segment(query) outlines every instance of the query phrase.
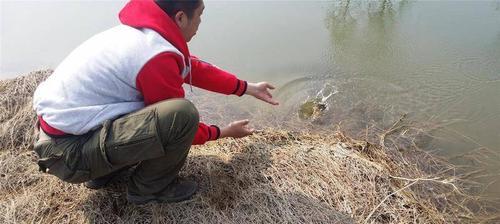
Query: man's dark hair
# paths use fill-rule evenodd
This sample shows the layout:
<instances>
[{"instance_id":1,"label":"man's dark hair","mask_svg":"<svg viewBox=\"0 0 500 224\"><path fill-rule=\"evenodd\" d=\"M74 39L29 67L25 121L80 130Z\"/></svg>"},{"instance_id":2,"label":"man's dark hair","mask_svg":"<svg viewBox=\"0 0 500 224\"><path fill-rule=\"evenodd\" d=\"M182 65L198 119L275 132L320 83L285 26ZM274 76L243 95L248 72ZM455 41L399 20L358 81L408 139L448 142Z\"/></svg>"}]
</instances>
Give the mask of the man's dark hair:
<instances>
[{"instance_id":1,"label":"man's dark hair","mask_svg":"<svg viewBox=\"0 0 500 224\"><path fill-rule=\"evenodd\" d=\"M193 16L196 8L198 8L202 1L200 0L155 0L155 2L170 18L174 19L177 12L182 11L186 13L190 20Z\"/></svg>"}]
</instances>

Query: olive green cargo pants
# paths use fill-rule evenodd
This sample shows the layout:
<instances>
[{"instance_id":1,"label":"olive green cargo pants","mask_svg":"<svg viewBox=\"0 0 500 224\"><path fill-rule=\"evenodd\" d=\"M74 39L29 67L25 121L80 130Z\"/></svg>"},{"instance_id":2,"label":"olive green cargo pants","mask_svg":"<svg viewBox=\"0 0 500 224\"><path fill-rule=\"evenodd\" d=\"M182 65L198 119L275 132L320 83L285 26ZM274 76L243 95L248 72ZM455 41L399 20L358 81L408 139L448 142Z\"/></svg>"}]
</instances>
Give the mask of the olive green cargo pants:
<instances>
[{"instance_id":1,"label":"olive green cargo pants","mask_svg":"<svg viewBox=\"0 0 500 224\"><path fill-rule=\"evenodd\" d=\"M198 112L192 103L184 99L170 99L144 108L138 111L124 116L112 121L107 121L99 128L84 135L60 137L50 137L41 131L40 138L35 144L34 149L39 157L38 163L41 170L56 176L64 181L72 183L79 183L103 176L126 166L138 164L131 176L128 185L128 191L140 195L150 195L161 191L175 178L185 161L195 134L198 128L199 117Z\"/></svg>"}]
</instances>

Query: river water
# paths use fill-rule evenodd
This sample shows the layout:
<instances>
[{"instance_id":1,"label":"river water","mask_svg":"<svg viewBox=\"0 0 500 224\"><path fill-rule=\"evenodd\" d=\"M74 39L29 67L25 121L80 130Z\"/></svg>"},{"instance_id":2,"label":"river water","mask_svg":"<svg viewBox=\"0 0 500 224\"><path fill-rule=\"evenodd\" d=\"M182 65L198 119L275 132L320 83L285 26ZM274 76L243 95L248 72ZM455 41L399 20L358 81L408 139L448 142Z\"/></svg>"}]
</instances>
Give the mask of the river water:
<instances>
[{"instance_id":1,"label":"river water","mask_svg":"<svg viewBox=\"0 0 500 224\"><path fill-rule=\"evenodd\" d=\"M197 35L190 44L192 53L249 81L269 80L279 88L273 93L282 105L273 108L248 97L228 99L221 102L214 97L202 102L205 113L204 119L215 122L228 122L219 112L231 113L234 118L250 118L261 126L286 124L297 127L306 126L319 129L339 127L361 138L366 130L385 131L404 114L422 131L420 146L459 163L484 168L486 178L481 180L489 184L485 191L489 195L500 196L500 109L500 1L309 1L207 1L202 23ZM77 45L94 34L118 23L116 15L125 1L0 1L0 78L9 78L38 68L53 68ZM338 92L324 102L328 107L317 121L300 119L298 115L302 103L315 98L324 87L333 88ZM458 156L473 152L482 155L482 162L463 162ZM193 95L206 94L196 88Z\"/></svg>"}]
</instances>

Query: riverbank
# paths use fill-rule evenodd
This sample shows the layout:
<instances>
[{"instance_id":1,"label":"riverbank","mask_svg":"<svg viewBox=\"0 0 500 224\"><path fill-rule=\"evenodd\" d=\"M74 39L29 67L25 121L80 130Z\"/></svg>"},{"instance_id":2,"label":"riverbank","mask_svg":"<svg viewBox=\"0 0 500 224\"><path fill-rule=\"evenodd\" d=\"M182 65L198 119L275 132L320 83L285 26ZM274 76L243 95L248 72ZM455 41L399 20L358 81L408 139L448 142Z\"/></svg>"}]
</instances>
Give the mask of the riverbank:
<instances>
[{"instance_id":1,"label":"riverbank","mask_svg":"<svg viewBox=\"0 0 500 224\"><path fill-rule=\"evenodd\" d=\"M87 189L83 186L63 183L54 177L38 172L36 157L31 150L35 138L32 126L36 117L31 108L31 97L36 86L49 75L51 71L39 71L16 79L0 81L0 223L55 222L76 223L86 222L97 223L173 222L208 223L311 223L436 223L465 222L486 221L474 198L465 195L467 185L456 176L454 167L442 160L422 151L394 149L350 138L339 131L329 133L315 134L269 129L242 139L225 139L192 148L187 163L181 172L182 176L195 180L199 183L199 191L191 200L174 204L151 204L136 206L127 203L124 192L124 177L108 188L98 191Z\"/></svg>"}]
</instances>

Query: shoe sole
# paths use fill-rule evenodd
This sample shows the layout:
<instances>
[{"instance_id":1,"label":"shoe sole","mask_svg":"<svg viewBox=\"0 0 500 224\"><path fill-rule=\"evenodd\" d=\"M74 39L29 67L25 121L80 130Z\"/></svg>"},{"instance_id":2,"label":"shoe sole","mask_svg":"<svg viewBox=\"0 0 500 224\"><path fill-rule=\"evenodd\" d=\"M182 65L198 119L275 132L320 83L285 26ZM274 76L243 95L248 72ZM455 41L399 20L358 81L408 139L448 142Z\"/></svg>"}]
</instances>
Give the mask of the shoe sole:
<instances>
[{"instance_id":1,"label":"shoe sole","mask_svg":"<svg viewBox=\"0 0 500 224\"><path fill-rule=\"evenodd\" d=\"M184 201L190 199L195 193L197 189L196 188L191 192L190 192L184 196L182 196L174 198L163 198L152 195L145 196L141 196L131 195L127 193L127 201L134 204L141 205L146 204L150 202L165 203L174 203Z\"/></svg>"},{"instance_id":2,"label":"shoe sole","mask_svg":"<svg viewBox=\"0 0 500 224\"><path fill-rule=\"evenodd\" d=\"M127 200L128 202L133 204L140 205L146 204L150 202L163 203L174 203L184 201L189 199L193 196L195 191L187 196L183 196L175 198L160 198L152 195L146 196L139 196L131 195L127 194Z\"/></svg>"}]
</instances>

